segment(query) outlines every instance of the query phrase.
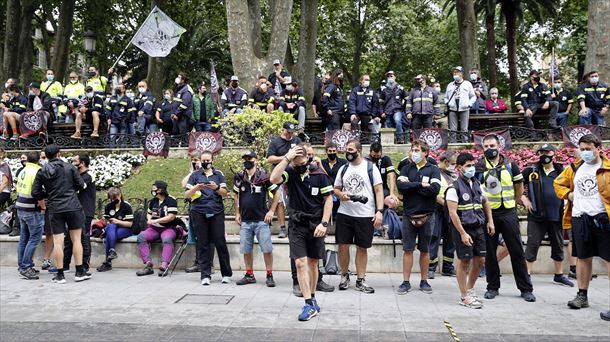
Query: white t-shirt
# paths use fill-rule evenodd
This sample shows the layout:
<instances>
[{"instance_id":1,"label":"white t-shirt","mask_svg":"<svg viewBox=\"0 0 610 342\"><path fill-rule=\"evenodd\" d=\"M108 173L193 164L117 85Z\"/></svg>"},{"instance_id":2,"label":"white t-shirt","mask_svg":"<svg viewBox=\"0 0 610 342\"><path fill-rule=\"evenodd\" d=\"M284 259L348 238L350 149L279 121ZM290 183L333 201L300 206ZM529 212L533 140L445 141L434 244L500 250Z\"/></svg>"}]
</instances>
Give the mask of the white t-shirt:
<instances>
[{"instance_id":1,"label":"white t-shirt","mask_svg":"<svg viewBox=\"0 0 610 342\"><path fill-rule=\"evenodd\" d=\"M350 195L359 195L367 197L368 199L366 204L351 201L341 201L339 206L338 213L354 217L373 217L375 214L376 206L375 193L368 176L367 165L368 161L363 160L359 165L355 166L350 163L343 166L338 170L334 185L336 187L341 187L343 191ZM378 168L373 165L372 172L374 185L382 184L382 179ZM341 176L344 167L348 167L342 180Z\"/></svg>"},{"instance_id":2,"label":"white t-shirt","mask_svg":"<svg viewBox=\"0 0 610 342\"><path fill-rule=\"evenodd\" d=\"M458 203L460 201L459 200L456 189L452 186L451 186L447 188L446 193L446 201L449 201ZM482 191L481 198L482 200L486 198L485 194ZM471 188L472 188L472 184L473 184L471 180L468 181L470 182L468 182Z\"/></svg>"},{"instance_id":3,"label":"white t-shirt","mask_svg":"<svg viewBox=\"0 0 610 342\"><path fill-rule=\"evenodd\" d=\"M596 172L602 165L601 159L597 164L591 165L593 164L583 163L577 170L574 179L574 192L572 216L577 217L585 214L592 216L605 212L605 208L599 190L596 177Z\"/></svg>"},{"instance_id":4,"label":"white t-shirt","mask_svg":"<svg viewBox=\"0 0 610 342\"><path fill-rule=\"evenodd\" d=\"M36 96L34 99L33 106L33 110L36 111L41 110L43 106L40 97Z\"/></svg>"}]
</instances>

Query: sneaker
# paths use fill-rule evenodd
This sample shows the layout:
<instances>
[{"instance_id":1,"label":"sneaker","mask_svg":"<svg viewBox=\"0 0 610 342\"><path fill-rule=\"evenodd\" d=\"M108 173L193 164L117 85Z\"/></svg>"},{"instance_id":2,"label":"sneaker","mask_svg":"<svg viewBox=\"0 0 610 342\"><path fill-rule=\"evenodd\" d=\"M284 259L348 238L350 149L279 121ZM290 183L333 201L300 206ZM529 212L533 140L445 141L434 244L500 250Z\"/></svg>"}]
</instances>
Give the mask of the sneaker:
<instances>
[{"instance_id":1,"label":"sneaker","mask_svg":"<svg viewBox=\"0 0 610 342\"><path fill-rule=\"evenodd\" d=\"M363 280L361 281L356 281L355 289L364 293L371 294L375 292L374 288L373 288L366 283L363 278Z\"/></svg>"},{"instance_id":2,"label":"sneaker","mask_svg":"<svg viewBox=\"0 0 610 342\"><path fill-rule=\"evenodd\" d=\"M193 265L185 269L186 273L196 273L200 272L200 268L199 264L195 261Z\"/></svg>"},{"instance_id":3,"label":"sneaker","mask_svg":"<svg viewBox=\"0 0 610 342\"><path fill-rule=\"evenodd\" d=\"M577 279L577 276L575 272L570 271L568 275L569 278L573 279Z\"/></svg>"},{"instance_id":4,"label":"sneaker","mask_svg":"<svg viewBox=\"0 0 610 342\"><path fill-rule=\"evenodd\" d=\"M466 297L462 298L461 299L459 302L460 305L470 308L477 309L481 309L483 306L483 304L472 297L468 295Z\"/></svg>"},{"instance_id":5,"label":"sneaker","mask_svg":"<svg viewBox=\"0 0 610 342\"><path fill-rule=\"evenodd\" d=\"M269 287L275 287L276 285L275 281L274 280L272 275L267 275L266 278L266 286Z\"/></svg>"},{"instance_id":6,"label":"sneaker","mask_svg":"<svg viewBox=\"0 0 610 342\"><path fill-rule=\"evenodd\" d=\"M429 270L428 273L428 279L434 279L435 277L435 271L433 270Z\"/></svg>"},{"instance_id":7,"label":"sneaker","mask_svg":"<svg viewBox=\"0 0 610 342\"><path fill-rule=\"evenodd\" d=\"M536 301L536 297L534 296L532 292L522 292L521 295L522 299L523 297L526 302L534 302Z\"/></svg>"},{"instance_id":8,"label":"sneaker","mask_svg":"<svg viewBox=\"0 0 610 342\"><path fill-rule=\"evenodd\" d=\"M56 274L57 272L57 268L55 267L50 267L48 270L49 274L50 273ZM70 268L68 267L64 267L63 269L64 273L68 273L70 272Z\"/></svg>"},{"instance_id":9,"label":"sneaker","mask_svg":"<svg viewBox=\"0 0 610 342\"><path fill-rule=\"evenodd\" d=\"M600 312L600 317L601 319L606 321L610 321L610 310L605 312Z\"/></svg>"},{"instance_id":10,"label":"sneaker","mask_svg":"<svg viewBox=\"0 0 610 342\"><path fill-rule=\"evenodd\" d=\"M456 272L454 268L449 268L451 269L443 269L441 274L444 276L449 276L454 277L456 276Z\"/></svg>"},{"instance_id":11,"label":"sneaker","mask_svg":"<svg viewBox=\"0 0 610 342\"><path fill-rule=\"evenodd\" d=\"M305 304L302 312L298 317L299 322L300 321L308 321L312 318L316 316L318 313L314 307L314 306L307 304Z\"/></svg>"},{"instance_id":12,"label":"sneaker","mask_svg":"<svg viewBox=\"0 0 610 342\"><path fill-rule=\"evenodd\" d=\"M349 273L344 273L343 275L342 273L341 280L339 286L338 285L339 290L345 290L349 288L350 282Z\"/></svg>"},{"instance_id":13,"label":"sneaker","mask_svg":"<svg viewBox=\"0 0 610 342\"><path fill-rule=\"evenodd\" d=\"M484 295L484 298L487 299L493 299L497 296L499 295L499 291L495 290L487 290Z\"/></svg>"},{"instance_id":14,"label":"sneaker","mask_svg":"<svg viewBox=\"0 0 610 342\"><path fill-rule=\"evenodd\" d=\"M319 313L321 310L320 306L319 306L315 297L313 297L312 300L312 304L316 311Z\"/></svg>"},{"instance_id":15,"label":"sneaker","mask_svg":"<svg viewBox=\"0 0 610 342\"><path fill-rule=\"evenodd\" d=\"M106 262L105 262L96 269L99 272L104 272L112 270L112 265L110 263Z\"/></svg>"},{"instance_id":16,"label":"sneaker","mask_svg":"<svg viewBox=\"0 0 610 342\"><path fill-rule=\"evenodd\" d=\"M29 268L22 272L20 272L20 273L23 279L30 280L38 280L39 278L39 277L33 269L34 268Z\"/></svg>"},{"instance_id":17,"label":"sneaker","mask_svg":"<svg viewBox=\"0 0 610 342\"><path fill-rule=\"evenodd\" d=\"M66 283L65 276L63 275L57 274L52 278L52 282L59 284L64 284Z\"/></svg>"},{"instance_id":18,"label":"sneaker","mask_svg":"<svg viewBox=\"0 0 610 342\"><path fill-rule=\"evenodd\" d=\"M554 282L558 284L567 286L572 287L574 287L574 283L568 279L565 275L561 274L563 275L555 275L553 279Z\"/></svg>"},{"instance_id":19,"label":"sneaker","mask_svg":"<svg viewBox=\"0 0 610 342\"><path fill-rule=\"evenodd\" d=\"M115 249L110 249L107 257L108 260L113 260L117 258L118 256Z\"/></svg>"},{"instance_id":20,"label":"sneaker","mask_svg":"<svg viewBox=\"0 0 610 342\"><path fill-rule=\"evenodd\" d=\"M300 288L299 284L294 284L293 287L292 291L295 296L298 297L303 297L303 295Z\"/></svg>"},{"instance_id":21,"label":"sneaker","mask_svg":"<svg viewBox=\"0 0 610 342\"><path fill-rule=\"evenodd\" d=\"M51 261L50 259L44 259L42 263L41 269L43 270L47 270L52 266Z\"/></svg>"},{"instance_id":22,"label":"sneaker","mask_svg":"<svg viewBox=\"0 0 610 342\"><path fill-rule=\"evenodd\" d=\"M223 277L221 281L222 284L227 284L231 283L231 278L229 277Z\"/></svg>"},{"instance_id":23,"label":"sneaker","mask_svg":"<svg viewBox=\"0 0 610 342\"><path fill-rule=\"evenodd\" d=\"M280 231L278 235L278 238L282 239L287 237L287 229L284 227L280 227Z\"/></svg>"},{"instance_id":24,"label":"sneaker","mask_svg":"<svg viewBox=\"0 0 610 342\"><path fill-rule=\"evenodd\" d=\"M589 306L587 297L579 293L578 293L575 298L567 303L568 306L572 309L578 309L590 307Z\"/></svg>"},{"instance_id":25,"label":"sneaker","mask_svg":"<svg viewBox=\"0 0 610 342\"><path fill-rule=\"evenodd\" d=\"M243 278L242 278L236 282L236 285L241 285L252 284L256 283L256 279L255 279L254 275L251 275L245 274Z\"/></svg>"},{"instance_id":26,"label":"sneaker","mask_svg":"<svg viewBox=\"0 0 610 342\"><path fill-rule=\"evenodd\" d=\"M167 268L159 267L158 276L160 277L164 277L168 275Z\"/></svg>"},{"instance_id":27,"label":"sneaker","mask_svg":"<svg viewBox=\"0 0 610 342\"><path fill-rule=\"evenodd\" d=\"M40 270L37 269L33 267L30 268L37 274L40 273Z\"/></svg>"},{"instance_id":28,"label":"sneaker","mask_svg":"<svg viewBox=\"0 0 610 342\"><path fill-rule=\"evenodd\" d=\"M78 282L79 282L90 279L91 278L91 274L87 273L83 271L84 272L76 272L75 275L75 281Z\"/></svg>"},{"instance_id":29,"label":"sneaker","mask_svg":"<svg viewBox=\"0 0 610 342\"><path fill-rule=\"evenodd\" d=\"M468 296L482 304L483 304L482 300L476 295L474 288L471 289L467 291L467 296Z\"/></svg>"},{"instance_id":30,"label":"sneaker","mask_svg":"<svg viewBox=\"0 0 610 342\"><path fill-rule=\"evenodd\" d=\"M143 269L137 271L136 274L138 276L145 276L154 274L153 265L151 262L148 262L144 267Z\"/></svg>"},{"instance_id":31,"label":"sneaker","mask_svg":"<svg viewBox=\"0 0 610 342\"><path fill-rule=\"evenodd\" d=\"M325 292L333 292L335 289L335 287L329 284L328 284L322 280L319 280L317 283L316 287L316 291Z\"/></svg>"},{"instance_id":32,"label":"sneaker","mask_svg":"<svg viewBox=\"0 0 610 342\"><path fill-rule=\"evenodd\" d=\"M411 285L409 281L403 281L401 285L399 287L397 291L397 294L402 295L408 293L411 289Z\"/></svg>"},{"instance_id":33,"label":"sneaker","mask_svg":"<svg viewBox=\"0 0 610 342\"><path fill-rule=\"evenodd\" d=\"M432 293L432 288L429 283L425 280L422 280L419 287L421 291L425 292L423 293L428 293L428 294Z\"/></svg>"},{"instance_id":34,"label":"sneaker","mask_svg":"<svg viewBox=\"0 0 610 342\"><path fill-rule=\"evenodd\" d=\"M208 277L201 279L201 285L205 286L209 286L211 282L210 278L206 278Z\"/></svg>"}]
</instances>

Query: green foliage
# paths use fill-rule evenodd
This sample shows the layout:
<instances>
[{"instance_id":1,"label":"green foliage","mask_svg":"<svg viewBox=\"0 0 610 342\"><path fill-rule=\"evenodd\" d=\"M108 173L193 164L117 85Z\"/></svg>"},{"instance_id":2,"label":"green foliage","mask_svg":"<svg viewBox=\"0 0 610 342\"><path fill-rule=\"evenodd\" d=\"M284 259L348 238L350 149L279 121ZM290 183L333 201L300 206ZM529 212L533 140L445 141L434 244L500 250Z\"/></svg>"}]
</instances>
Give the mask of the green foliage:
<instances>
[{"instance_id":1,"label":"green foliage","mask_svg":"<svg viewBox=\"0 0 610 342\"><path fill-rule=\"evenodd\" d=\"M175 197L183 197L183 188L181 184L182 179L190 172L190 161L188 158L182 159L149 158L146 164L138 169L125 183L122 187L123 192L127 198L151 198L150 189L155 180L163 180L168 183L168 192Z\"/></svg>"},{"instance_id":2,"label":"green foliage","mask_svg":"<svg viewBox=\"0 0 610 342\"><path fill-rule=\"evenodd\" d=\"M283 122L289 122L298 123L293 114L276 111L270 114L258 109L249 108L245 108L243 112L236 114L230 114L220 120L223 136L229 145L236 146L246 146L257 153L261 160L266 154L267 148L272 138L281 135Z\"/></svg>"}]
</instances>

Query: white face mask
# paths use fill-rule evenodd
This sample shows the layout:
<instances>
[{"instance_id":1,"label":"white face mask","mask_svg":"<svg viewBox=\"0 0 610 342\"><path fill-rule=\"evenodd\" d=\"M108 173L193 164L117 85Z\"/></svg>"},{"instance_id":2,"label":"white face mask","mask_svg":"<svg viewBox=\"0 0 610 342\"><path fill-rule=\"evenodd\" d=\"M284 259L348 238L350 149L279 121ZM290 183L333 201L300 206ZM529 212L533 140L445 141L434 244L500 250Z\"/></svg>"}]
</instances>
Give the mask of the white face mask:
<instances>
[{"instance_id":1,"label":"white face mask","mask_svg":"<svg viewBox=\"0 0 610 342\"><path fill-rule=\"evenodd\" d=\"M170 101L171 99L171 95L165 94L167 95L164 95L165 100Z\"/></svg>"},{"instance_id":2,"label":"white face mask","mask_svg":"<svg viewBox=\"0 0 610 342\"><path fill-rule=\"evenodd\" d=\"M286 86L286 90L288 91L292 91L293 90L293 86L290 84Z\"/></svg>"},{"instance_id":3,"label":"white face mask","mask_svg":"<svg viewBox=\"0 0 610 342\"><path fill-rule=\"evenodd\" d=\"M9 83L7 81L4 86L5 86L5 90L6 89L9 87Z\"/></svg>"},{"instance_id":4,"label":"white face mask","mask_svg":"<svg viewBox=\"0 0 610 342\"><path fill-rule=\"evenodd\" d=\"M434 88L437 93L440 93L441 91L441 87L436 87Z\"/></svg>"},{"instance_id":5,"label":"white face mask","mask_svg":"<svg viewBox=\"0 0 610 342\"><path fill-rule=\"evenodd\" d=\"M92 98L94 95L94 93L87 93L86 95L88 98Z\"/></svg>"},{"instance_id":6,"label":"white face mask","mask_svg":"<svg viewBox=\"0 0 610 342\"><path fill-rule=\"evenodd\" d=\"M596 77L592 77L590 78L590 82L593 84L597 84L599 82L599 78L598 76Z\"/></svg>"},{"instance_id":7,"label":"white face mask","mask_svg":"<svg viewBox=\"0 0 610 342\"><path fill-rule=\"evenodd\" d=\"M363 81L363 87L368 88L370 85L370 81L366 80L367 81Z\"/></svg>"},{"instance_id":8,"label":"white face mask","mask_svg":"<svg viewBox=\"0 0 610 342\"><path fill-rule=\"evenodd\" d=\"M462 79L460 75L453 75L453 78L455 82L460 82Z\"/></svg>"},{"instance_id":9,"label":"white face mask","mask_svg":"<svg viewBox=\"0 0 610 342\"><path fill-rule=\"evenodd\" d=\"M262 84L261 83L260 88L263 92L266 92L267 90L267 86L266 84Z\"/></svg>"},{"instance_id":10,"label":"white face mask","mask_svg":"<svg viewBox=\"0 0 610 342\"><path fill-rule=\"evenodd\" d=\"M146 87L138 87L138 91L142 94L146 92Z\"/></svg>"},{"instance_id":11,"label":"white face mask","mask_svg":"<svg viewBox=\"0 0 610 342\"><path fill-rule=\"evenodd\" d=\"M180 77L176 77L175 81L175 85L176 83L177 85L181 83L181 78Z\"/></svg>"},{"instance_id":12,"label":"white face mask","mask_svg":"<svg viewBox=\"0 0 610 342\"><path fill-rule=\"evenodd\" d=\"M456 165L449 165L447 168L448 171L451 172L455 172L456 168Z\"/></svg>"},{"instance_id":13,"label":"white face mask","mask_svg":"<svg viewBox=\"0 0 610 342\"><path fill-rule=\"evenodd\" d=\"M475 73L471 73L470 76L470 80L472 81L476 81L478 79L478 75Z\"/></svg>"}]
</instances>

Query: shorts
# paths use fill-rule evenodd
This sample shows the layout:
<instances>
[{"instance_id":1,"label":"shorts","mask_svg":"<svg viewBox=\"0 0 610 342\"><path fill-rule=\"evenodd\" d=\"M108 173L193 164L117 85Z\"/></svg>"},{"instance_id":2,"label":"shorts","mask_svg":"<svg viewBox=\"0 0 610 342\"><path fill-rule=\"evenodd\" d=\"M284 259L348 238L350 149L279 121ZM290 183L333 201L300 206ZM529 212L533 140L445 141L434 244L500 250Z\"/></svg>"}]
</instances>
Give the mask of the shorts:
<instances>
[{"instance_id":1,"label":"shorts","mask_svg":"<svg viewBox=\"0 0 610 342\"><path fill-rule=\"evenodd\" d=\"M336 225L335 236L337 244L354 244L359 247L364 248L370 248L372 244L374 229L372 217L354 217L339 213L336 218Z\"/></svg>"},{"instance_id":2,"label":"shorts","mask_svg":"<svg viewBox=\"0 0 610 342\"><path fill-rule=\"evenodd\" d=\"M310 228L308 224L304 225L300 223L296 223L290 218L288 233L290 253L290 259L297 259L307 257L313 259L323 259L325 252L325 244L324 237L317 238L313 236L314 229Z\"/></svg>"},{"instance_id":3,"label":"shorts","mask_svg":"<svg viewBox=\"0 0 610 342\"><path fill-rule=\"evenodd\" d=\"M525 257L527 261L532 262L536 261L539 248L546 233L549 237L551 248L551 259L555 261L563 261L564 257L563 248L563 231L561 222L545 221L538 221L528 220L527 230L528 238L525 251Z\"/></svg>"},{"instance_id":4,"label":"shorts","mask_svg":"<svg viewBox=\"0 0 610 342\"><path fill-rule=\"evenodd\" d=\"M486 240L485 242L486 227L482 225L477 227L464 227L465 231L469 234L473 242L472 246L468 246L463 243L460 234L457 229L452 228L452 235L454 243L456 247L456 252L458 259L463 260L469 260L475 257L486 257Z\"/></svg>"},{"instance_id":5,"label":"shorts","mask_svg":"<svg viewBox=\"0 0 610 342\"><path fill-rule=\"evenodd\" d=\"M421 252L428 253L433 227L435 223L435 216L433 213L432 215L425 224L421 227L417 228L413 226L408 217L403 217L402 237L403 247L403 251L413 251L416 246L416 239L417 241L417 249Z\"/></svg>"},{"instance_id":6,"label":"shorts","mask_svg":"<svg viewBox=\"0 0 610 342\"><path fill-rule=\"evenodd\" d=\"M583 214L581 217L572 217L572 236L573 240L572 251L572 255L580 259L585 259L598 256L610 263L610 230L597 227L593 221L592 217Z\"/></svg>"},{"instance_id":7,"label":"shorts","mask_svg":"<svg viewBox=\"0 0 610 342\"><path fill-rule=\"evenodd\" d=\"M85 116L83 121L86 123L93 123L93 110L90 109L86 111ZM102 117L101 111L96 111L94 112L98 112L98 114L101 121Z\"/></svg>"},{"instance_id":8,"label":"shorts","mask_svg":"<svg viewBox=\"0 0 610 342\"><path fill-rule=\"evenodd\" d=\"M263 221L253 222L242 222L240 230L240 253L245 254L253 253L254 237L256 237L262 253L270 253L273 249L271 237L271 232L269 224L268 224Z\"/></svg>"},{"instance_id":9,"label":"shorts","mask_svg":"<svg viewBox=\"0 0 610 342\"><path fill-rule=\"evenodd\" d=\"M278 188L277 192L279 193L279 203L283 205L286 209L288 206L288 198L287 194L286 187L285 185L280 185Z\"/></svg>"},{"instance_id":10,"label":"shorts","mask_svg":"<svg viewBox=\"0 0 610 342\"><path fill-rule=\"evenodd\" d=\"M84 215L81 209L77 211L73 211L57 213L49 213L51 229L54 235L59 234L63 234L66 229L71 230L82 229L84 225Z\"/></svg>"},{"instance_id":11,"label":"shorts","mask_svg":"<svg viewBox=\"0 0 610 342\"><path fill-rule=\"evenodd\" d=\"M46 235L52 235L53 233L51 227L52 227L51 224L49 215L49 211L47 210L45 213L44 218L45 216L44 233Z\"/></svg>"}]
</instances>

